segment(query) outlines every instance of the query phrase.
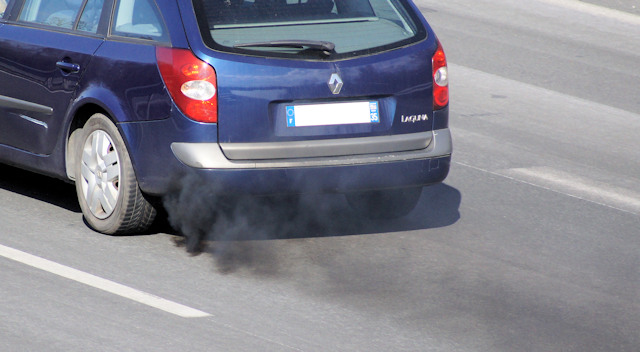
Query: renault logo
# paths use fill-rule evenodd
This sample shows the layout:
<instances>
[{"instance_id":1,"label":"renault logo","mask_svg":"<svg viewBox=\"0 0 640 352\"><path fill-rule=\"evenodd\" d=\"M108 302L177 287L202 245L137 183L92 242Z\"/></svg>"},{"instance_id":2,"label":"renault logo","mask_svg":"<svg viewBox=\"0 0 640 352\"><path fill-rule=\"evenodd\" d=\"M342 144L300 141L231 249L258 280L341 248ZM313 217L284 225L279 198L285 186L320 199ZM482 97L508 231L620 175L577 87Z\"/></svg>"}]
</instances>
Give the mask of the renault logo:
<instances>
[{"instance_id":1,"label":"renault logo","mask_svg":"<svg viewBox=\"0 0 640 352\"><path fill-rule=\"evenodd\" d=\"M339 73L333 73L331 76L329 82L328 80L328 85L333 94L335 95L339 94L343 86L343 82L341 78L338 74Z\"/></svg>"}]
</instances>

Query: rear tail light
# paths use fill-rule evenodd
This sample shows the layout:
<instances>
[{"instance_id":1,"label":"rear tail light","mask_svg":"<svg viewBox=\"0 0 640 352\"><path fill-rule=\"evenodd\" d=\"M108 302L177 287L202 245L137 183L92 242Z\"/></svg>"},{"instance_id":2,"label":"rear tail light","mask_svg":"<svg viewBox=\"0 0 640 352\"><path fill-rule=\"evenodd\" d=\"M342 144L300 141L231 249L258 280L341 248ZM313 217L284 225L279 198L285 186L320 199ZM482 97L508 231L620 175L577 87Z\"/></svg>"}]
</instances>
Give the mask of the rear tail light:
<instances>
[{"instance_id":1,"label":"rear tail light","mask_svg":"<svg viewBox=\"0 0 640 352\"><path fill-rule=\"evenodd\" d=\"M446 107L449 101L448 74L448 70L446 58L444 51L439 41L437 41L437 49L432 58L433 86L433 108L436 110Z\"/></svg>"},{"instance_id":2,"label":"rear tail light","mask_svg":"<svg viewBox=\"0 0 640 352\"><path fill-rule=\"evenodd\" d=\"M189 118L199 122L212 123L217 123L217 80L215 71L212 66L196 57L190 50L161 47L157 47L156 54L158 66L165 84L172 98L180 110Z\"/></svg>"}]
</instances>

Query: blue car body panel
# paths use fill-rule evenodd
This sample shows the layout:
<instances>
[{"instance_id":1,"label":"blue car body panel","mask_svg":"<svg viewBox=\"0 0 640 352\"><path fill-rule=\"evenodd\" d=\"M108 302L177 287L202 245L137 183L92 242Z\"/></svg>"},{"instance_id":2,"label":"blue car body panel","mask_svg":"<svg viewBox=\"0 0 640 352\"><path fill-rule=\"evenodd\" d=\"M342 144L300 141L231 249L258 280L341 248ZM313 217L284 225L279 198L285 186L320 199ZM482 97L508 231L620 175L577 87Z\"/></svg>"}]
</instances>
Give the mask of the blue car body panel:
<instances>
[{"instance_id":1,"label":"blue car body panel","mask_svg":"<svg viewBox=\"0 0 640 352\"><path fill-rule=\"evenodd\" d=\"M79 95L74 103L75 107L82 106L90 101L103 107L118 123L164 119L169 117L172 107L171 99L158 72L156 61L155 46L132 43L107 41L96 51L91 64L92 72L83 77L82 86L78 89Z\"/></svg>"},{"instance_id":2,"label":"blue car body panel","mask_svg":"<svg viewBox=\"0 0 640 352\"><path fill-rule=\"evenodd\" d=\"M219 87L219 134L221 142L264 142L316 138L352 137L362 135L383 135L432 130L432 118L414 123L404 123L400 121L402 116L432 115L431 82L429 53L435 50L426 43L373 56L338 62L331 62L255 59L247 64L233 57L228 60L211 60L217 71ZM355 100L360 101L379 101L381 105L381 122L376 124L340 125L287 129L284 110L285 105L316 103L332 103ZM339 96L333 95L327 85L333 72L339 73L345 83ZM284 101L283 96L289 97Z\"/></svg>"},{"instance_id":3,"label":"blue car body panel","mask_svg":"<svg viewBox=\"0 0 640 352\"><path fill-rule=\"evenodd\" d=\"M36 154L49 155L58 139L66 117L68 108L84 71L89 65L93 54L102 43L102 39L84 36L74 36L70 34L17 26L4 26L0 32L0 64L2 68L0 72L0 93L3 97L15 99L15 104L0 104L0 112L3 116L3 126L0 130L0 141L4 144ZM59 67L64 63L74 64L78 66L78 72ZM52 43L60 43L54 48L50 47ZM18 43L14 38L22 38Z\"/></svg>"}]
</instances>

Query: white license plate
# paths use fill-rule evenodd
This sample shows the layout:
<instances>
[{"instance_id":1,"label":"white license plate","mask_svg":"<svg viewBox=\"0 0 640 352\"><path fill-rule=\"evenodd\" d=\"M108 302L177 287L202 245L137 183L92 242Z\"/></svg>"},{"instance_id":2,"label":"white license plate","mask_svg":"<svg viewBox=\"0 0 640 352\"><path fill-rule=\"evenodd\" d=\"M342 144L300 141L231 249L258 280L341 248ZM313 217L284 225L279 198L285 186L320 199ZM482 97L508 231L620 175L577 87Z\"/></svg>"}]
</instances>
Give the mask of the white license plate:
<instances>
[{"instance_id":1,"label":"white license plate","mask_svg":"<svg viewBox=\"0 0 640 352\"><path fill-rule=\"evenodd\" d=\"M298 105L286 106L287 122L287 127L325 126L332 125L361 124L379 123L380 119L378 105L378 101L351 102L339 103Z\"/></svg>"}]
</instances>

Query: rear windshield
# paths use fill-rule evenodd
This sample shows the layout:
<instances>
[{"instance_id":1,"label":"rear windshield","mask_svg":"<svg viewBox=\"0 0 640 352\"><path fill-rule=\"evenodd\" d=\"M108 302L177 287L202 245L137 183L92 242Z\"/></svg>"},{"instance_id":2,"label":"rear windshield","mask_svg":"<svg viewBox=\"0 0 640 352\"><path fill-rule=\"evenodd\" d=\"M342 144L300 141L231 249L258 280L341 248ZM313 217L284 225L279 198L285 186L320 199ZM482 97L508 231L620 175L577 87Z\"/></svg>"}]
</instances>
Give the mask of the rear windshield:
<instances>
[{"instance_id":1,"label":"rear windshield","mask_svg":"<svg viewBox=\"0 0 640 352\"><path fill-rule=\"evenodd\" d=\"M426 33L419 20L404 0L193 0L203 35L207 44L217 49L265 55L331 58L341 58L348 55L362 54L391 49L423 39Z\"/></svg>"}]
</instances>

